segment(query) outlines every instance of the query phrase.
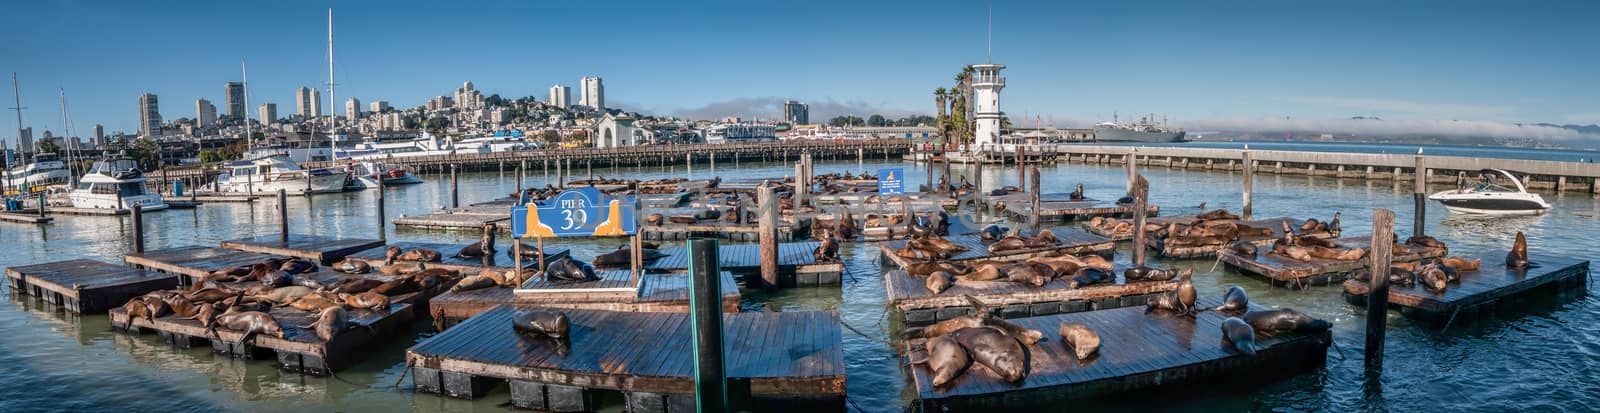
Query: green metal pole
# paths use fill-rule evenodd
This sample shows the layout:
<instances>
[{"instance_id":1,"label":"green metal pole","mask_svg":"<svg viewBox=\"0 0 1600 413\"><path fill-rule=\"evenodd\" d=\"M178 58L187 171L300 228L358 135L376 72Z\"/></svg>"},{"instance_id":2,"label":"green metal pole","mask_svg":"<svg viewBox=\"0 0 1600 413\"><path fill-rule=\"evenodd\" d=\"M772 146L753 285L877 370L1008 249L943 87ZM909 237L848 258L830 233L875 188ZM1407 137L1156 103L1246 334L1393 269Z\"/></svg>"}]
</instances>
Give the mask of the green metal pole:
<instances>
[{"instance_id":1,"label":"green metal pole","mask_svg":"<svg viewBox=\"0 0 1600 413\"><path fill-rule=\"evenodd\" d=\"M719 242L714 239L694 239L689 242L690 259L689 263L690 273L691 326L693 337L696 412L719 412L728 411L727 381L723 353L719 257Z\"/></svg>"}]
</instances>

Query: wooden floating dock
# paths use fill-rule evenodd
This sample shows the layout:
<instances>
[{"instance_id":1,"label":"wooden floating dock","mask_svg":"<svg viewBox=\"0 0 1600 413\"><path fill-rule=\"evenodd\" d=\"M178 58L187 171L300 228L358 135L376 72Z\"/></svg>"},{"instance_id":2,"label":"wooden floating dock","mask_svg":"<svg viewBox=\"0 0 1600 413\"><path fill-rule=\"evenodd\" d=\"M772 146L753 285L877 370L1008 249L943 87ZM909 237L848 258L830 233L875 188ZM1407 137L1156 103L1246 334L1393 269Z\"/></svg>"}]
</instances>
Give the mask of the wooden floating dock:
<instances>
[{"instance_id":1,"label":"wooden floating dock","mask_svg":"<svg viewBox=\"0 0 1600 413\"><path fill-rule=\"evenodd\" d=\"M68 311L81 314L102 313L112 308L120 307L130 299L151 291L174 288L178 285L178 276L84 259L73 260L6 268L6 276L13 291L38 297L47 302L65 307Z\"/></svg>"},{"instance_id":2,"label":"wooden floating dock","mask_svg":"<svg viewBox=\"0 0 1600 413\"><path fill-rule=\"evenodd\" d=\"M45 211L50 214L88 216L111 216L126 215L130 214L130 210L124 208L120 209L104 208L84 208L64 206L51 206Z\"/></svg>"},{"instance_id":3,"label":"wooden floating dock","mask_svg":"<svg viewBox=\"0 0 1600 413\"><path fill-rule=\"evenodd\" d=\"M7 212L0 212L0 221L34 224L38 224L51 222L55 218L47 216L41 217L37 213Z\"/></svg>"},{"instance_id":4,"label":"wooden floating dock","mask_svg":"<svg viewBox=\"0 0 1600 413\"><path fill-rule=\"evenodd\" d=\"M411 300L418 294L414 293L398 297L387 311L361 310L350 310L350 322L356 326L324 342L311 330L298 327L312 323L316 314L287 307L274 307L270 313L285 330L284 338L262 335L255 336L252 343L242 343L243 333L219 328L213 337L198 321L184 319L171 315L156 318L152 321L141 318L130 319L123 308L114 308L108 312L113 327L135 333L151 330L157 332L163 341L180 348L188 348L209 343L214 352L248 360L276 360L281 368L310 375L326 375L334 371L351 366L371 352L370 347L379 338L399 331L413 318Z\"/></svg>"},{"instance_id":5,"label":"wooden floating dock","mask_svg":"<svg viewBox=\"0 0 1600 413\"><path fill-rule=\"evenodd\" d=\"M628 412L693 411L694 397L692 338L687 313L634 313L565 309L570 325L570 337L562 343L520 336L512 329L510 320L521 310L499 306L407 349L407 364L412 367L416 391L474 400L483 396L502 382L509 382L512 406L545 411L592 411L600 409L600 392L621 392ZM731 379L730 394L750 393L754 401L753 411L796 410L844 411L845 364L839 315L834 312L754 312L724 314L724 351L727 377Z\"/></svg>"},{"instance_id":6,"label":"wooden floating dock","mask_svg":"<svg viewBox=\"0 0 1600 413\"><path fill-rule=\"evenodd\" d=\"M1302 288L1306 286L1322 286L1341 282L1358 272L1366 270L1369 260L1365 258L1353 261L1340 261L1317 258L1305 262L1269 253L1269 248L1261 248L1255 258L1240 255L1228 250L1219 251L1218 259L1229 267L1242 273L1265 278L1274 286ZM1433 248L1411 245L1404 245L1409 251L1405 254L1393 254L1392 262L1410 262L1442 257L1448 252L1444 249ZM1336 244L1345 248L1361 248L1370 250L1371 244L1370 236L1359 236L1331 239Z\"/></svg>"},{"instance_id":7,"label":"wooden floating dock","mask_svg":"<svg viewBox=\"0 0 1600 413\"><path fill-rule=\"evenodd\" d=\"M389 247L398 247L402 250L427 249L441 252L441 262L427 262L425 267L459 271L466 275L474 275L486 269L504 271L511 270L515 265L514 259L505 253L512 247L508 245L497 245L498 251L487 259L457 258L452 256L467 244L422 243L417 242L393 242L346 255L345 257L363 260L375 269L385 265L386 252ZM545 261L549 263L570 256L570 250L566 248L545 247ZM536 259L524 257L523 268L537 267L538 263Z\"/></svg>"},{"instance_id":8,"label":"wooden floating dock","mask_svg":"<svg viewBox=\"0 0 1600 413\"><path fill-rule=\"evenodd\" d=\"M1059 201L1049 202L1041 201L1039 205L1040 211L1039 216L1041 222L1061 222L1077 220L1087 220L1096 217L1119 218L1131 218L1134 211L1131 204L1119 204L1107 201L1086 200L1082 201ZM1006 213L1014 219L1027 220L1030 216L1032 205L1021 204L1005 209ZM1147 205L1147 216L1155 216L1159 214L1161 208L1156 205Z\"/></svg>"},{"instance_id":9,"label":"wooden floating dock","mask_svg":"<svg viewBox=\"0 0 1600 413\"><path fill-rule=\"evenodd\" d=\"M1219 250L1225 249L1227 245L1169 246L1159 240L1147 238L1146 247L1164 258L1174 258L1181 259L1215 257ZM1283 236L1282 225L1285 221L1295 229L1305 221L1286 217L1276 218L1249 221L1229 220L1221 222L1235 222L1257 228L1266 228L1272 230L1270 235L1247 236L1240 237L1237 241L1244 241L1260 247L1270 247L1275 241ZM1328 231L1300 232L1298 235L1322 238L1327 238L1331 236Z\"/></svg>"},{"instance_id":10,"label":"wooden floating dock","mask_svg":"<svg viewBox=\"0 0 1600 413\"><path fill-rule=\"evenodd\" d=\"M676 312L685 313L689 312L688 279L687 274L643 274L636 292L596 294L573 292L548 291L534 294L514 293L512 288L495 287L457 292L445 292L429 300L430 311L438 328L447 328L495 307L505 305L521 308L537 307L635 312ZM721 275L722 310L726 312L738 312L741 298L740 292L732 274L724 271ZM627 271L597 271L597 275L606 276L604 281L592 283L577 283L572 289L599 287L611 289L629 288L626 282ZM550 287L532 279L534 287Z\"/></svg>"},{"instance_id":11,"label":"wooden floating dock","mask_svg":"<svg viewBox=\"0 0 1600 413\"><path fill-rule=\"evenodd\" d=\"M943 389L935 388L927 369L921 365L908 365L917 393L914 409L926 412L951 411L1027 411L1040 407L1060 408L1062 401L1108 396L1171 386L1237 386L1247 384L1263 384L1322 366L1332 340L1331 332L1256 338L1257 356L1244 356L1224 347L1220 325L1227 315L1208 311L1188 318L1158 312L1146 314L1142 308L1119 309L1030 317L1010 320L1020 325L1046 333L1046 340L1024 347L1029 354L1028 376L1018 384L1007 383L975 365ZM1081 362L1055 333L1061 323L1084 323L1102 338L1099 353ZM906 341L907 359L920 355L925 338ZM1219 297L1199 300L1202 307L1219 305ZM1266 308L1251 304L1252 312Z\"/></svg>"},{"instance_id":12,"label":"wooden floating dock","mask_svg":"<svg viewBox=\"0 0 1600 413\"><path fill-rule=\"evenodd\" d=\"M1176 290L1177 281L1154 281L1128 282L1118 273L1116 282L1098 284L1074 289L1070 287L1070 277L1060 277L1040 287L1005 281L958 281L943 293L935 294L926 288L924 279L912 276L903 270L891 270L884 274L888 301L907 327L924 326L970 313L974 310L964 296L971 296L998 310L1003 319L1129 307L1143 307L1153 296Z\"/></svg>"},{"instance_id":13,"label":"wooden floating dock","mask_svg":"<svg viewBox=\"0 0 1600 413\"><path fill-rule=\"evenodd\" d=\"M285 243L278 235L266 235L237 240L221 241L222 248L307 259L323 265L330 264L352 253L384 245L384 241L365 239L340 239L313 235L289 234Z\"/></svg>"},{"instance_id":14,"label":"wooden floating dock","mask_svg":"<svg viewBox=\"0 0 1600 413\"><path fill-rule=\"evenodd\" d=\"M754 220L746 224L742 225L720 221L713 222L709 220L703 223L687 224L666 223L662 225L642 225L638 233L647 240L656 241L685 240L697 237L713 237L721 239L744 242L754 242L759 241L759 227ZM778 241L785 242L798 239L805 234L805 227L793 225L787 222L777 224L777 231Z\"/></svg>"},{"instance_id":15,"label":"wooden floating dock","mask_svg":"<svg viewBox=\"0 0 1600 413\"><path fill-rule=\"evenodd\" d=\"M778 242L778 271L780 287L835 285L840 283L843 270L843 262L817 263L814 254L821 242L810 241L806 242ZM719 249L719 268L737 275L759 277L761 264L759 245L753 244L738 245L722 245ZM665 256L646 264L644 268L650 272L687 273L689 268L689 252L687 247L673 247L657 250Z\"/></svg>"},{"instance_id":16,"label":"wooden floating dock","mask_svg":"<svg viewBox=\"0 0 1600 413\"><path fill-rule=\"evenodd\" d=\"M1510 270L1503 265L1504 253L1480 255L1483 262L1478 270L1460 272L1461 282L1450 284L1443 293L1435 293L1420 285L1404 286L1390 284L1388 300L1392 307L1407 317L1436 325L1443 323L1447 327L1455 318L1466 317L1465 321L1491 315L1496 311L1511 309L1514 303L1530 295L1547 292L1583 291L1587 289L1590 261L1537 255L1530 256L1530 260L1540 266L1524 270ZM1351 304L1364 305L1371 291L1369 283L1352 279L1343 282L1344 296Z\"/></svg>"},{"instance_id":17,"label":"wooden floating dock","mask_svg":"<svg viewBox=\"0 0 1600 413\"><path fill-rule=\"evenodd\" d=\"M399 229L481 231L486 223L498 223L498 231L510 233L510 209L515 202L510 196L472 204L459 208L443 208L430 213L414 216L403 216L391 221Z\"/></svg>"},{"instance_id":18,"label":"wooden floating dock","mask_svg":"<svg viewBox=\"0 0 1600 413\"><path fill-rule=\"evenodd\" d=\"M223 194L219 193L213 194L204 194L198 193L192 197L178 197L204 203L249 203L263 198L260 196Z\"/></svg>"},{"instance_id":19,"label":"wooden floating dock","mask_svg":"<svg viewBox=\"0 0 1600 413\"><path fill-rule=\"evenodd\" d=\"M1019 261L1035 257L1048 256L1094 254L1110 259L1115 251L1115 243L1107 238L1089 233L1079 228L1058 227L1048 229L1060 241L1056 246L1036 249L1005 251L998 255L991 255L985 242L977 235L952 235L943 239L968 248L968 251L959 253L944 261L948 262L965 263L980 261ZM908 268L913 262L909 259L895 255L896 251L904 248L909 240L894 240L879 243L880 255L902 269Z\"/></svg>"},{"instance_id":20,"label":"wooden floating dock","mask_svg":"<svg viewBox=\"0 0 1600 413\"><path fill-rule=\"evenodd\" d=\"M178 284L187 286L215 271L262 262L275 257L273 255L204 246L186 246L154 251L148 251L142 254L126 254L123 260L132 267L172 274L178 277Z\"/></svg>"}]
</instances>

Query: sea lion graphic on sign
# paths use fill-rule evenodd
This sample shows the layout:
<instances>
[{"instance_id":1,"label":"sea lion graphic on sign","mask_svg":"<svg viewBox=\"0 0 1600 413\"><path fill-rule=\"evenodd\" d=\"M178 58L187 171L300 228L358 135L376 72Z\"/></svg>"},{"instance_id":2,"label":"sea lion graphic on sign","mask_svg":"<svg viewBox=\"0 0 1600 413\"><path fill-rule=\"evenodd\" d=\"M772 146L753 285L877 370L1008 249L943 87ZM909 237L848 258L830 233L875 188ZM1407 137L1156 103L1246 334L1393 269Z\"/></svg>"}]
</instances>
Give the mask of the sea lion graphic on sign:
<instances>
[{"instance_id":1,"label":"sea lion graphic on sign","mask_svg":"<svg viewBox=\"0 0 1600 413\"><path fill-rule=\"evenodd\" d=\"M627 236L636 233L638 227L635 216L637 199L633 197L607 198L592 186L565 191L550 201L513 208L513 232L518 238L529 237Z\"/></svg>"}]
</instances>

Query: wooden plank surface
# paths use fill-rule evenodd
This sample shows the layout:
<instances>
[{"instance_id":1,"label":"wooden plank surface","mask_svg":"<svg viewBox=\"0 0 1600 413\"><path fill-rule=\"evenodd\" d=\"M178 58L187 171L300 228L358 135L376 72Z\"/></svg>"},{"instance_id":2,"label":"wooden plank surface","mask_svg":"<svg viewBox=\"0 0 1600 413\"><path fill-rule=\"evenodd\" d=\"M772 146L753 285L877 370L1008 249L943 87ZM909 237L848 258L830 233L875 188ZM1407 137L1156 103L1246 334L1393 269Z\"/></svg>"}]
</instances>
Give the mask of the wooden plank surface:
<instances>
[{"instance_id":1,"label":"wooden plank surface","mask_svg":"<svg viewBox=\"0 0 1600 413\"><path fill-rule=\"evenodd\" d=\"M1590 261L1568 258L1538 255L1530 255L1530 260L1540 265L1533 268L1517 270L1507 268L1503 265L1505 252L1479 254L1474 257L1484 260L1478 270L1460 272L1460 282L1449 284L1444 292L1434 292L1418 284L1408 286L1391 284L1389 288L1389 302L1399 306L1416 308L1428 312L1447 315L1459 308L1515 295L1561 279L1588 274ZM1370 286L1365 282L1351 279L1344 282L1343 287L1347 294L1362 296L1370 294Z\"/></svg>"},{"instance_id":2,"label":"wooden plank surface","mask_svg":"<svg viewBox=\"0 0 1600 413\"><path fill-rule=\"evenodd\" d=\"M1040 287L1005 281L958 281L948 289L936 295L925 287L925 279L912 276L901 270L893 270L885 273L886 288L890 304L901 311L955 307L971 307L963 296L973 296L992 306L1041 302L1077 301L1162 293L1175 290L1178 283L1174 281L1153 281L1127 282L1117 270L1116 282L1099 284L1074 289L1070 287L1070 277L1057 278Z\"/></svg>"},{"instance_id":3,"label":"wooden plank surface","mask_svg":"<svg viewBox=\"0 0 1600 413\"><path fill-rule=\"evenodd\" d=\"M588 310L565 310L571 326L565 354L558 352L551 342L518 335L509 325L518 310L510 307L496 307L410 348L406 353L410 364L479 376L635 392L685 394L693 392L691 352L679 351L691 338L685 313L630 313ZM833 312L757 312L724 314L724 330L728 337L762 337L756 345L750 339L725 341L728 377L750 379L753 393L760 395L840 396L844 394L844 362L838 315Z\"/></svg>"},{"instance_id":4,"label":"wooden plank surface","mask_svg":"<svg viewBox=\"0 0 1600 413\"><path fill-rule=\"evenodd\" d=\"M1107 238L1087 232L1080 228L1062 227L1048 228L1059 240L1057 246L1033 249L1002 251L1000 255L991 255L987 247L987 242L977 235L967 234L944 237L948 241L968 248L968 250L954 255L946 261L955 262L968 262L989 260L1002 261L1016 261L1037 256L1043 256L1067 254L1098 254L1109 257L1115 249L1115 243ZM909 240L892 240L879 243L881 253L903 269L913 263L905 258L894 255L894 251L904 248Z\"/></svg>"},{"instance_id":5,"label":"wooden plank surface","mask_svg":"<svg viewBox=\"0 0 1600 413\"><path fill-rule=\"evenodd\" d=\"M560 293L530 295L513 293L513 289L496 287L465 291L443 293L429 300L430 310L435 318L452 322L466 319L496 306L505 305L524 307L545 307L640 312L653 312L662 311L685 312L689 309L688 288L688 276L681 274L644 274L637 293L632 295ZM732 273L724 271L721 275L722 307L725 312L739 312L740 292Z\"/></svg>"},{"instance_id":6,"label":"wooden plank surface","mask_svg":"<svg viewBox=\"0 0 1600 413\"><path fill-rule=\"evenodd\" d=\"M284 306L273 308L270 313L285 330L284 337L258 335L255 339L255 346L280 351L326 356L331 343L316 336L314 331L299 326L313 323L316 314ZM131 320L133 326L178 334L192 337L217 339L237 343L244 337L241 332L218 328L215 335L209 334L206 327L200 325L198 321L183 319L173 315L151 319L135 318ZM350 321L357 326L371 326L387 322L391 319L408 320L411 316L411 304L401 303L391 305L387 311L365 310L350 310ZM112 325L121 326L131 322L125 311L119 307L108 311ZM338 336L333 340L340 340L350 333L364 329L358 327Z\"/></svg>"},{"instance_id":7,"label":"wooden plank surface","mask_svg":"<svg viewBox=\"0 0 1600 413\"><path fill-rule=\"evenodd\" d=\"M758 271L760 266L759 245L753 244L740 244L736 245L720 245L719 250L719 265L722 270L738 272ZM814 252L821 243L814 241L786 242L778 243L779 267L790 267L815 264ZM669 247L657 251L666 255L645 265L645 269L654 271L681 272L687 271L689 267L689 256L687 247Z\"/></svg>"},{"instance_id":8,"label":"wooden plank surface","mask_svg":"<svg viewBox=\"0 0 1600 413\"><path fill-rule=\"evenodd\" d=\"M6 277L13 291L23 294L34 295L78 313L98 313L125 303L128 299L152 291L176 287L179 283L177 275L139 269L84 259L56 262L6 268Z\"/></svg>"},{"instance_id":9,"label":"wooden plank surface","mask_svg":"<svg viewBox=\"0 0 1600 413\"><path fill-rule=\"evenodd\" d=\"M221 248L302 258L315 261L321 264L328 264L349 254L383 245L383 241L366 239L325 237L316 235L290 234L284 243L278 235L265 235L221 242Z\"/></svg>"},{"instance_id":10,"label":"wooden plank surface","mask_svg":"<svg viewBox=\"0 0 1600 413\"><path fill-rule=\"evenodd\" d=\"M278 256L259 253L205 246L187 246L147 252L143 254L129 254L124 256L124 260L129 264L160 271L173 273L195 278L204 277L213 271L262 262Z\"/></svg>"},{"instance_id":11,"label":"wooden plank surface","mask_svg":"<svg viewBox=\"0 0 1600 413\"><path fill-rule=\"evenodd\" d=\"M1341 277L1330 282L1342 281L1344 276L1353 275L1353 272L1364 269L1368 265L1366 260L1342 261L1314 258L1310 261L1301 261L1268 252L1270 248L1261 248L1254 259L1225 250L1220 252L1219 259L1224 263L1245 273L1267 278L1276 282L1293 282L1310 277L1327 275ZM1409 251L1404 254L1394 253L1393 262L1411 262L1444 256L1447 251L1443 249L1409 245L1404 245ZM1370 248L1371 244L1370 236L1361 235L1330 240L1343 248Z\"/></svg>"},{"instance_id":12,"label":"wooden plank surface","mask_svg":"<svg viewBox=\"0 0 1600 413\"><path fill-rule=\"evenodd\" d=\"M386 245L382 245L353 253L347 256L363 260L375 268L383 266L388 246L394 246L406 251L417 249L430 249L441 253L441 262L435 263L431 262L426 264L428 268L440 268L475 273L487 268L499 270L510 270L514 265L514 259L507 254L512 245L496 245L498 250L487 262L481 258L459 258L453 257L465 244L424 243L420 242L391 242ZM567 248L547 247L545 249L545 258L547 263L569 256L571 251ZM537 260L526 257L523 261L524 268L537 267Z\"/></svg>"}]
</instances>

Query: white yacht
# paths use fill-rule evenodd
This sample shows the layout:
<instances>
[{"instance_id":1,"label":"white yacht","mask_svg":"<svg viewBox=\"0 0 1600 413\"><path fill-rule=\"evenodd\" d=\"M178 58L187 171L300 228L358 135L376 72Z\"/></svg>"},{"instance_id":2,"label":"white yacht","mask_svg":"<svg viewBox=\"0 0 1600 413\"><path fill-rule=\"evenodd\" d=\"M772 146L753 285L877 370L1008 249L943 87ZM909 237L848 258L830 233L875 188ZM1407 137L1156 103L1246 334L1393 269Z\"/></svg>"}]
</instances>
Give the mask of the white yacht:
<instances>
[{"instance_id":1,"label":"white yacht","mask_svg":"<svg viewBox=\"0 0 1600 413\"><path fill-rule=\"evenodd\" d=\"M423 136L416 139L394 142L382 142L369 139L353 147L336 149L333 154L335 160L348 160L361 161L418 156L445 155L456 153L456 146L447 139L443 139L424 132Z\"/></svg>"},{"instance_id":2,"label":"white yacht","mask_svg":"<svg viewBox=\"0 0 1600 413\"><path fill-rule=\"evenodd\" d=\"M1497 169L1486 169L1481 171L1480 180L1467 183L1458 189L1439 192L1432 195L1428 198L1441 202L1449 211L1465 214L1492 215L1534 215L1546 213L1552 207L1540 195L1527 192L1523 182L1510 172ZM1495 183L1500 177L1514 185L1514 189Z\"/></svg>"},{"instance_id":3,"label":"white yacht","mask_svg":"<svg viewBox=\"0 0 1600 413\"><path fill-rule=\"evenodd\" d=\"M387 165L377 161L352 162L350 169L359 187L366 189L377 189L380 175L384 186L398 185L419 184L424 182L421 178L411 173L402 167Z\"/></svg>"},{"instance_id":4,"label":"white yacht","mask_svg":"<svg viewBox=\"0 0 1600 413\"><path fill-rule=\"evenodd\" d=\"M73 208L125 209L138 204L145 211L161 210L168 207L159 194L148 190L146 183L147 179L139 168L136 161L129 158L94 162L89 172L80 179L78 185L67 194Z\"/></svg>"},{"instance_id":5,"label":"white yacht","mask_svg":"<svg viewBox=\"0 0 1600 413\"><path fill-rule=\"evenodd\" d=\"M217 192L246 193L271 193L282 189L292 193L308 192L317 193L342 192L350 173L340 168L303 169L283 155L278 155L250 160L232 162L225 165L227 171L218 177L215 183Z\"/></svg>"},{"instance_id":6,"label":"white yacht","mask_svg":"<svg viewBox=\"0 0 1600 413\"><path fill-rule=\"evenodd\" d=\"M7 188L14 188L20 186L31 189L30 190L45 186L69 183L72 173L60 159L53 153L41 153L33 156L31 163L14 167L7 174Z\"/></svg>"}]
</instances>

